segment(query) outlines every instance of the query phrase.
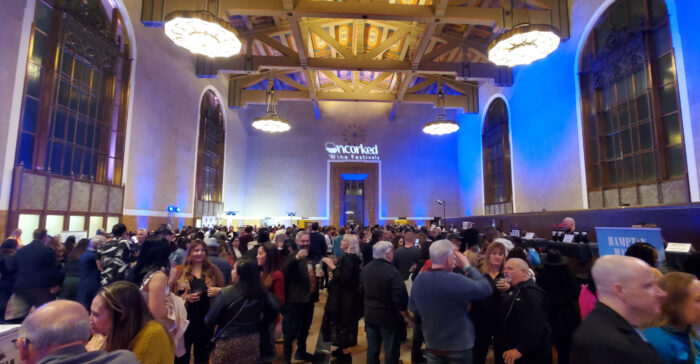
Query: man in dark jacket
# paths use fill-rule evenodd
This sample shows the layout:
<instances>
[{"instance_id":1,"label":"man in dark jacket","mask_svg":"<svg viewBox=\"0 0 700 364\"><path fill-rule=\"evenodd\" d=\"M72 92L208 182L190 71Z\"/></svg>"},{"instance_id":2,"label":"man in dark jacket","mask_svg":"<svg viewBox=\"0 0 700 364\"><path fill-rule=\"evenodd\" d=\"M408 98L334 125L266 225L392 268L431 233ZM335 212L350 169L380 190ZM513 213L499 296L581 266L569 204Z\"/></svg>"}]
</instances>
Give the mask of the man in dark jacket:
<instances>
[{"instance_id":1,"label":"man in dark jacket","mask_svg":"<svg viewBox=\"0 0 700 364\"><path fill-rule=\"evenodd\" d=\"M502 319L500 327L500 333L495 355L501 356L506 364L552 364L550 336L551 332L547 317L545 294L528 275L528 263L519 258L510 258L505 265L505 275L511 279L511 287L507 292L499 307L499 315Z\"/></svg>"},{"instance_id":2,"label":"man in dark jacket","mask_svg":"<svg viewBox=\"0 0 700 364\"><path fill-rule=\"evenodd\" d=\"M295 360L313 361L314 356L306 351L306 343L313 316L314 302L318 301L319 295L313 270L309 257L309 250L310 240L308 232L302 230L296 234L296 243L299 249L289 253L282 267L285 285L285 304L283 312L284 360L287 364L291 359L293 341L297 339L297 350L294 356Z\"/></svg>"},{"instance_id":3,"label":"man in dark jacket","mask_svg":"<svg viewBox=\"0 0 700 364\"><path fill-rule=\"evenodd\" d=\"M382 342L384 346L386 364L397 364L400 352L400 335L403 322L406 321L410 323L412 319L407 310L408 296L404 282L398 270L392 265L393 253L393 247L391 243L386 241L380 241L373 245L373 260L364 267L361 273L361 282L364 292L364 302L365 326L367 341L367 364L378 364Z\"/></svg>"},{"instance_id":4,"label":"man in dark jacket","mask_svg":"<svg viewBox=\"0 0 700 364\"><path fill-rule=\"evenodd\" d=\"M325 237L320 231L319 222L314 222L311 226L310 242L309 253L309 257L311 261L314 265L319 263L325 254L327 250L327 246L326 242Z\"/></svg>"},{"instance_id":5,"label":"man in dark jacket","mask_svg":"<svg viewBox=\"0 0 700 364\"><path fill-rule=\"evenodd\" d=\"M34 306L38 307L45 303L55 299L64 278L64 274L57 262L55 252L44 244L49 238L45 229L36 229L33 234L33 242L21 248L17 252L6 264L6 273L15 277L14 286L14 293L27 304L28 309Z\"/></svg>"},{"instance_id":6,"label":"man in dark jacket","mask_svg":"<svg viewBox=\"0 0 700 364\"><path fill-rule=\"evenodd\" d=\"M661 302L666 294L658 287L649 266L641 260L631 257L610 255L599 258L592 267L592 276L597 288L598 300L594 308L586 317L574 334L571 364L625 363L663 364L664 362L651 345L646 341L637 327L638 324L658 315L661 310Z\"/></svg>"}]
</instances>

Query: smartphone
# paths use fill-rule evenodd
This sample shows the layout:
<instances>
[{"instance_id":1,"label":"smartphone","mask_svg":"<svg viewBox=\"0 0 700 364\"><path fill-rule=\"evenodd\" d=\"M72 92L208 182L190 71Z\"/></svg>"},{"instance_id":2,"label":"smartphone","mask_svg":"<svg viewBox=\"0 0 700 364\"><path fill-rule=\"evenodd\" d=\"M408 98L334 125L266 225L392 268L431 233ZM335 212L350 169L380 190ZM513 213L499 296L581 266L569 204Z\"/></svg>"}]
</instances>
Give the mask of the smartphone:
<instances>
[{"instance_id":1,"label":"smartphone","mask_svg":"<svg viewBox=\"0 0 700 364\"><path fill-rule=\"evenodd\" d=\"M417 246L415 247L419 246L419 239L415 239L414 244L414 246Z\"/></svg>"}]
</instances>

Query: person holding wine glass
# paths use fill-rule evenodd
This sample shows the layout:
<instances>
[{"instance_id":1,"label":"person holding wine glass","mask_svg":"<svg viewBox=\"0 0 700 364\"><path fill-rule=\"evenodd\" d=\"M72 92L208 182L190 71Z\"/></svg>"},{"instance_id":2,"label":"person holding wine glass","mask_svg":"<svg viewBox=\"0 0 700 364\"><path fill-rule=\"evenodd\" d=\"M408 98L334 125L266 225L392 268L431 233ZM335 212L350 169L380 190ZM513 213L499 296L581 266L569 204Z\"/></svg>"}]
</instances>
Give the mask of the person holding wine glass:
<instances>
[{"instance_id":1,"label":"person holding wine glass","mask_svg":"<svg viewBox=\"0 0 700 364\"><path fill-rule=\"evenodd\" d=\"M173 291L184 299L187 310L187 316L190 323L185 334L186 355L178 358L176 363L190 364L190 355L193 345L194 363L207 363L209 359L208 343L213 333L211 328L207 327L203 321L215 296L220 292L225 283L222 273L207 257L207 245L201 240L195 240L191 245L183 265L176 267Z\"/></svg>"}]
</instances>

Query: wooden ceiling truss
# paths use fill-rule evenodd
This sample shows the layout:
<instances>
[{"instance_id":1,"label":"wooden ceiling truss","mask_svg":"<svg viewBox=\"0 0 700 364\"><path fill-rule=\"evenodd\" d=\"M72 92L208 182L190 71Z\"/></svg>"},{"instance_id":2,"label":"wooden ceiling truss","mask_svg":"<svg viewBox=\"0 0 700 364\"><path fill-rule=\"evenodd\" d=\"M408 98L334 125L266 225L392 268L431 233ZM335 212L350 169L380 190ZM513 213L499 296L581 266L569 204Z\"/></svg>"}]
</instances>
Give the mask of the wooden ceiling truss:
<instances>
[{"instance_id":1,"label":"wooden ceiling truss","mask_svg":"<svg viewBox=\"0 0 700 364\"><path fill-rule=\"evenodd\" d=\"M563 39L569 38L569 13L566 0L515 0L515 7L511 9L511 0L356 0L334 1L302 0L142 0L142 23L152 27L162 26L163 16L175 10L210 9L228 20L238 31L245 44L242 54L227 58L197 57L196 72L199 77L215 77L222 73L230 79L229 102L230 107L243 107L252 103L265 103L264 81L269 88L280 82L287 86L275 91L279 100L312 100L317 118L321 116L317 101L373 101L394 103L393 115L398 104L406 102L436 104L437 82L446 85L445 106L473 113L478 112L478 82L492 82L500 86L511 86L513 81L512 70L487 62L487 45L503 31L521 23L550 24L559 29Z\"/></svg>"}]
</instances>

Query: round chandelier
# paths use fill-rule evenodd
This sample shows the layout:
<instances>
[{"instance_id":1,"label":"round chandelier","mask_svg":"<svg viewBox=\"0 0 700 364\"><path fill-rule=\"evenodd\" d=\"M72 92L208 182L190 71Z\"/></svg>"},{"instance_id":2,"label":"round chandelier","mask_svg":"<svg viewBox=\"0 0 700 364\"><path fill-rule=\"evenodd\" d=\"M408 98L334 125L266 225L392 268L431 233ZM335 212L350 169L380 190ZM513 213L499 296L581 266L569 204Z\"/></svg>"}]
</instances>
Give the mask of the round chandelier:
<instances>
[{"instance_id":1,"label":"round chandelier","mask_svg":"<svg viewBox=\"0 0 700 364\"><path fill-rule=\"evenodd\" d=\"M440 111L435 120L427 123L423 125L422 131L427 134L432 135L443 135L450 134L456 132L459 128L458 123L452 120L447 120L446 115L444 104L444 96L442 88L442 84L439 84L438 89L438 107Z\"/></svg>"},{"instance_id":2,"label":"round chandelier","mask_svg":"<svg viewBox=\"0 0 700 364\"><path fill-rule=\"evenodd\" d=\"M291 129L289 121L281 117L277 113L277 104L274 95L274 90L267 92L267 110L264 116L254 118L252 121L252 126L256 129L270 133L278 133L285 132Z\"/></svg>"},{"instance_id":3,"label":"round chandelier","mask_svg":"<svg viewBox=\"0 0 700 364\"><path fill-rule=\"evenodd\" d=\"M459 130L459 126L456 122L451 120L446 120L445 114L441 114L436 117L436 120L425 124L423 127L422 131L427 134L434 135L443 135L453 133Z\"/></svg>"},{"instance_id":4,"label":"round chandelier","mask_svg":"<svg viewBox=\"0 0 700 364\"><path fill-rule=\"evenodd\" d=\"M240 52L242 44L237 35L235 29L232 25L209 12L205 11L194 11L180 10L168 14L164 20L164 30L167 37L169 38L177 45L187 49L192 53L204 55L210 57L230 57Z\"/></svg>"},{"instance_id":5,"label":"round chandelier","mask_svg":"<svg viewBox=\"0 0 700 364\"><path fill-rule=\"evenodd\" d=\"M515 27L498 36L488 47L488 59L495 64L505 66L512 67L518 65L525 65L545 57L557 49L560 39L557 29L550 25L538 24L536 25L524 24Z\"/></svg>"}]
</instances>

